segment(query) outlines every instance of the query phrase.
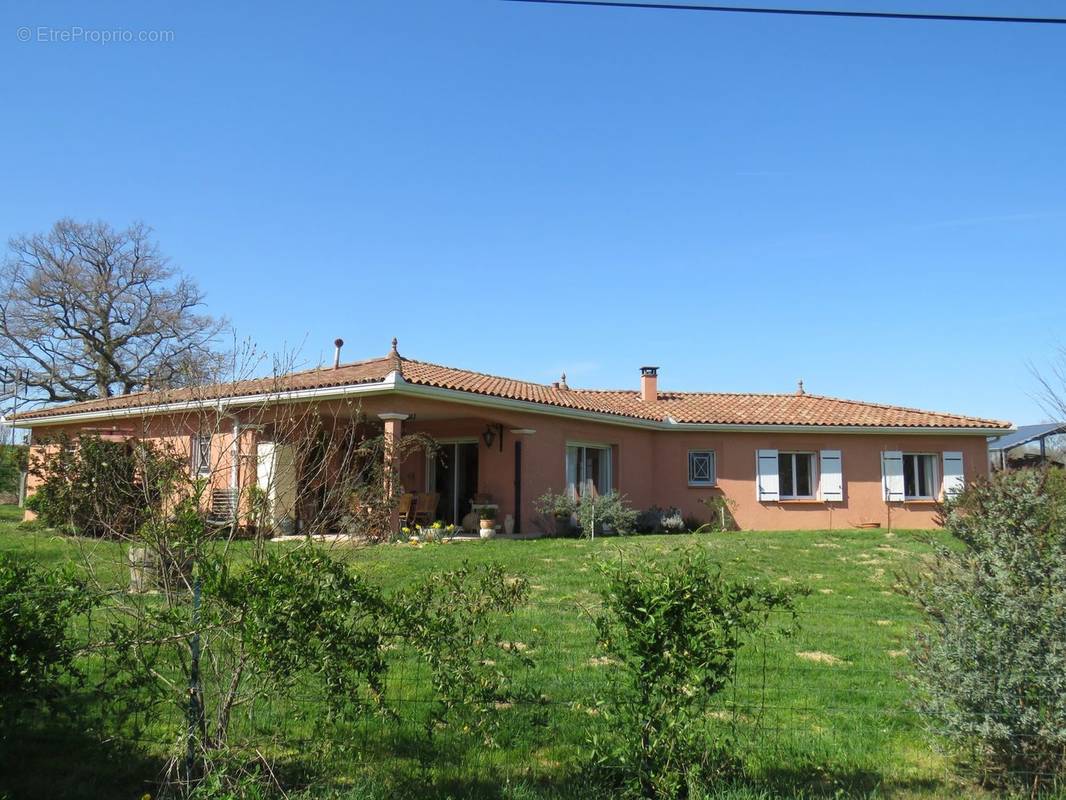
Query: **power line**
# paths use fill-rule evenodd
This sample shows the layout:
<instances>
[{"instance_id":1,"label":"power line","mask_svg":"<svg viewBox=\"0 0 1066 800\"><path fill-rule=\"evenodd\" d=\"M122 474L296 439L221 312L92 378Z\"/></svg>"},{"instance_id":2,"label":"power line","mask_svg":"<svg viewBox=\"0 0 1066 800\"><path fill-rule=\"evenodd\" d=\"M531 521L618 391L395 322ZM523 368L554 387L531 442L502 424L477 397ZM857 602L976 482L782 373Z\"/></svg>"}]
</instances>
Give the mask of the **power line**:
<instances>
[{"instance_id":1,"label":"power line","mask_svg":"<svg viewBox=\"0 0 1066 800\"><path fill-rule=\"evenodd\" d=\"M646 2L625 2L621 0L502 0L506 2L513 2L561 5L694 11L775 15L875 19L965 22L981 22L1066 25L1066 18L1030 17L922 13L804 9L681 4Z\"/></svg>"}]
</instances>

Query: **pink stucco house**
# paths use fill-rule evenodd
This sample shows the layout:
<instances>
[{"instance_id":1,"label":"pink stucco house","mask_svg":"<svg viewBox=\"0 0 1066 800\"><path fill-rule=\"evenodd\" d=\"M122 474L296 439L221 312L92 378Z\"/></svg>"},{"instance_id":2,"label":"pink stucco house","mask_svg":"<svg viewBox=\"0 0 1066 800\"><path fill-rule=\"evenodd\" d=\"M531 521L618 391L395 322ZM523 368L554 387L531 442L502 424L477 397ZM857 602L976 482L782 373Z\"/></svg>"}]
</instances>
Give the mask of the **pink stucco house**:
<instances>
[{"instance_id":1,"label":"pink stucco house","mask_svg":"<svg viewBox=\"0 0 1066 800\"><path fill-rule=\"evenodd\" d=\"M987 437L1012 429L1007 422L812 395L801 389L789 394L744 394L670 391L660 387L657 367L642 367L631 389L603 390L572 388L562 381L548 385L495 376L409 359L399 354L395 342L386 356L258 380L192 390L134 394L20 413L14 424L31 429L31 442L39 444L60 430L167 439L189 450L191 470L214 452L223 459L215 481L235 491L262 479L262 458L277 451L269 425L249 424L249 413L301 404L320 409L358 408L370 427L393 437L413 432L427 433L442 446L436 456L411 455L399 467L399 478L408 492L439 492L438 516L448 522L462 519L475 495L490 499L514 519L516 530L531 534L539 523L532 502L548 489L576 493L620 491L638 508L676 506L686 515L708 517L702 498L728 497L737 523L744 529L824 529L873 525L922 528L933 526L937 500L988 471ZM208 437L191 410L215 415L220 423Z\"/></svg>"}]
</instances>

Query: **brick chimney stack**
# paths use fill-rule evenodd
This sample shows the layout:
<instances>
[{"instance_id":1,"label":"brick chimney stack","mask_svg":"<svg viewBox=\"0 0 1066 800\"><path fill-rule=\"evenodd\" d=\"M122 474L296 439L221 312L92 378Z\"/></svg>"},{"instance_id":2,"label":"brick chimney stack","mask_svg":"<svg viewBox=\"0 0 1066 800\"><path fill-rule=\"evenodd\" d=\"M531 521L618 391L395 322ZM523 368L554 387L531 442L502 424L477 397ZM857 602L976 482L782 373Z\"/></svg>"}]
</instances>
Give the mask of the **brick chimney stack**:
<instances>
[{"instance_id":1,"label":"brick chimney stack","mask_svg":"<svg viewBox=\"0 0 1066 800\"><path fill-rule=\"evenodd\" d=\"M641 370L641 398L642 402L652 402L656 401L658 396L657 387L657 380L658 366L644 366L640 368Z\"/></svg>"}]
</instances>

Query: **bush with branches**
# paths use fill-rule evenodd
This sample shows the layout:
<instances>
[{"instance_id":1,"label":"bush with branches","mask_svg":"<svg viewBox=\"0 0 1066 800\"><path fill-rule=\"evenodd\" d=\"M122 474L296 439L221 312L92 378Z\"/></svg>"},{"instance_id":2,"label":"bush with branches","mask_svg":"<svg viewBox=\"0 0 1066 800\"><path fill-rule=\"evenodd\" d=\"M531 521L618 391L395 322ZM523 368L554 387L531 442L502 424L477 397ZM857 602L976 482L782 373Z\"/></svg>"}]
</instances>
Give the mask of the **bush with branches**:
<instances>
[{"instance_id":1,"label":"bush with branches","mask_svg":"<svg viewBox=\"0 0 1066 800\"><path fill-rule=\"evenodd\" d=\"M654 505L638 513L634 527L636 532L646 534L667 532L671 533L682 532L686 529L686 521L680 510L676 507L663 507Z\"/></svg>"},{"instance_id":2,"label":"bush with branches","mask_svg":"<svg viewBox=\"0 0 1066 800\"><path fill-rule=\"evenodd\" d=\"M620 534L628 534L636 531L640 512L631 508L625 495L612 491L599 496L589 495L575 498L566 493L556 493L550 490L534 501L534 510L548 521L551 532L557 535L567 535L571 533L587 536L609 532Z\"/></svg>"},{"instance_id":3,"label":"bush with branches","mask_svg":"<svg viewBox=\"0 0 1066 800\"><path fill-rule=\"evenodd\" d=\"M30 471L42 481L27 504L45 524L82 536L119 538L132 535L153 513L160 510L179 476L188 472L185 462L167 449L148 442L104 440L98 436L85 434L74 438L63 436L30 460Z\"/></svg>"},{"instance_id":4,"label":"bush with branches","mask_svg":"<svg viewBox=\"0 0 1066 800\"><path fill-rule=\"evenodd\" d=\"M734 517L734 512L736 505L736 501L724 496L712 496L701 499L700 503L708 509L709 515L709 521L693 528L694 532L702 533L733 531L740 529Z\"/></svg>"},{"instance_id":5,"label":"bush with branches","mask_svg":"<svg viewBox=\"0 0 1066 800\"><path fill-rule=\"evenodd\" d=\"M729 685L737 652L748 637L766 626L775 611L793 612L794 593L749 580L732 582L723 577L717 564L698 551L684 551L678 561L663 564L648 560L634 562L621 558L602 567L606 583L603 593L604 611L596 620L600 642L607 655L618 662L612 695L602 709L606 732L592 739L592 760L605 779L618 781L627 796L646 798L681 798L698 795L700 787L731 772L735 766L726 738L707 726L709 703Z\"/></svg>"},{"instance_id":6,"label":"bush with branches","mask_svg":"<svg viewBox=\"0 0 1066 800\"><path fill-rule=\"evenodd\" d=\"M984 778L998 782L1023 781L1033 792L1066 775L1066 484L1061 471L1023 470L997 473L990 480L974 483L958 496L947 500L943 514L944 526L963 546L938 546L927 570L904 581L905 592L922 607L928 623L918 634L911 655L917 708L930 729L981 772Z\"/></svg>"},{"instance_id":7,"label":"bush with branches","mask_svg":"<svg viewBox=\"0 0 1066 800\"><path fill-rule=\"evenodd\" d=\"M399 591L389 598L394 644L410 647L429 668L437 705L430 716L430 733L439 723L451 720L464 722L468 728L490 737L496 706L518 699L512 673L505 668L508 664L529 663L529 659L515 643L500 640L492 623L494 617L511 615L528 600L528 581L508 575L499 564L475 565L464 563L460 569L432 575L414 586Z\"/></svg>"},{"instance_id":8,"label":"bush with branches","mask_svg":"<svg viewBox=\"0 0 1066 800\"><path fill-rule=\"evenodd\" d=\"M21 445L0 445L0 493L5 493L15 495L19 492L20 475L27 469L28 447Z\"/></svg>"},{"instance_id":9,"label":"bush with branches","mask_svg":"<svg viewBox=\"0 0 1066 800\"><path fill-rule=\"evenodd\" d=\"M70 569L50 570L0 553L0 710L5 717L14 714L29 705L54 699L62 693L64 681L81 678L75 662L82 646L72 631L75 621L94 607L99 599Z\"/></svg>"}]
</instances>

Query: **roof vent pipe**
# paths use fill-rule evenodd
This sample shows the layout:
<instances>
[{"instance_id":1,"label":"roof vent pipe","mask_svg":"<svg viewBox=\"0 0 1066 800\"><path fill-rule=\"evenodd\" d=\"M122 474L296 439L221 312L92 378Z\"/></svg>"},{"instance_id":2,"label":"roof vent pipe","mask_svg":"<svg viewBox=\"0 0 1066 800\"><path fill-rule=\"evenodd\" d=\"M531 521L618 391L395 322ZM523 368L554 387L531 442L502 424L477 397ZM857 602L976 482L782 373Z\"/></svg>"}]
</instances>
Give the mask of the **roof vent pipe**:
<instances>
[{"instance_id":1,"label":"roof vent pipe","mask_svg":"<svg viewBox=\"0 0 1066 800\"><path fill-rule=\"evenodd\" d=\"M340 365L341 349L343 347L344 343L343 339L338 338L334 341L335 351L333 369L338 369Z\"/></svg>"}]
</instances>

